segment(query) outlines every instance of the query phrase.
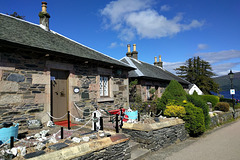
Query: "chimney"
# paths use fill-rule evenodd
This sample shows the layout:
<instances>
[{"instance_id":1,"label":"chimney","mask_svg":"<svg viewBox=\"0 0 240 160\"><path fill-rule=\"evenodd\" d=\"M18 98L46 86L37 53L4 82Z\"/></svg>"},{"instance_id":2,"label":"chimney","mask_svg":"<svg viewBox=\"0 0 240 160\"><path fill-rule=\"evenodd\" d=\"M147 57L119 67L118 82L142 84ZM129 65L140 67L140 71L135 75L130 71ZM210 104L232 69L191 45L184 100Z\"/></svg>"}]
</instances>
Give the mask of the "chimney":
<instances>
[{"instance_id":1,"label":"chimney","mask_svg":"<svg viewBox=\"0 0 240 160\"><path fill-rule=\"evenodd\" d=\"M161 54L159 57L159 62L157 62L157 57L153 57L155 58L154 65L156 66L163 67L163 63L161 59Z\"/></svg>"},{"instance_id":2,"label":"chimney","mask_svg":"<svg viewBox=\"0 0 240 160\"><path fill-rule=\"evenodd\" d=\"M154 60L154 64L156 67L158 62L157 61L157 57L155 55Z\"/></svg>"},{"instance_id":3,"label":"chimney","mask_svg":"<svg viewBox=\"0 0 240 160\"><path fill-rule=\"evenodd\" d=\"M131 57L130 44L127 45L128 52L126 54L127 57Z\"/></svg>"},{"instance_id":4,"label":"chimney","mask_svg":"<svg viewBox=\"0 0 240 160\"><path fill-rule=\"evenodd\" d=\"M40 26L44 29L48 31L49 31L49 20L50 16L47 12L47 2L42 2L42 10L43 11L39 12L40 22Z\"/></svg>"},{"instance_id":5,"label":"chimney","mask_svg":"<svg viewBox=\"0 0 240 160\"><path fill-rule=\"evenodd\" d=\"M136 50L136 44L133 44L132 58L138 59L138 52Z\"/></svg>"}]
</instances>

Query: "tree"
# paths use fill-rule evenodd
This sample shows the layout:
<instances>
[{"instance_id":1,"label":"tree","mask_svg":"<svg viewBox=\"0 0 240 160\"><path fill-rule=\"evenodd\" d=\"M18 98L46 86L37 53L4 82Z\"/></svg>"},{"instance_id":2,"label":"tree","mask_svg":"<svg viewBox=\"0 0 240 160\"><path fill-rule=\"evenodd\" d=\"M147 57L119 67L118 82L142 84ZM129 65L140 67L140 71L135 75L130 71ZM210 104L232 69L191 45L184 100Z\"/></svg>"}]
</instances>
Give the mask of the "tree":
<instances>
[{"instance_id":1,"label":"tree","mask_svg":"<svg viewBox=\"0 0 240 160\"><path fill-rule=\"evenodd\" d=\"M175 69L177 75L178 73L179 77L183 78L193 84L196 84L205 94L209 94L210 92L211 91L218 92L218 84L211 78L215 75L212 71L211 64L210 66L209 62L202 60L199 56L197 57L189 58L185 63L185 65L181 66L180 67Z\"/></svg>"},{"instance_id":2,"label":"tree","mask_svg":"<svg viewBox=\"0 0 240 160\"><path fill-rule=\"evenodd\" d=\"M9 15L20 19L25 19L25 16L21 16L17 14L19 13L15 12Z\"/></svg>"},{"instance_id":3,"label":"tree","mask_svg":"<svg viewBox=\"0 0 240 160\"><path fill-rule=\"evenodd\" d=\"M186 93L183 88L181 84L177 81L176 80L172 80L167 87L159 101L157 105L158 110L162 110L162 112L163 114L166 108L166 105L171 101L173 100L178 102L182 102L182 101L187 99L186 97Z\"/></svg>"}]
</instances>

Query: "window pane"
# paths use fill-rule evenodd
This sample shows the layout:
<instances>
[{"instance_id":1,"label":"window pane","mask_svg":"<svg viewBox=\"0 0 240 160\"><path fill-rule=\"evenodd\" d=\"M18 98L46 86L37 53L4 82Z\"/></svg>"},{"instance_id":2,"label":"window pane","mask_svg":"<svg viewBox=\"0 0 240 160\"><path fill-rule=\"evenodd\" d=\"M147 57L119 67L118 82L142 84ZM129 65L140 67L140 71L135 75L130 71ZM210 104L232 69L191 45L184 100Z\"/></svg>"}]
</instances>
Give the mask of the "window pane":
<instances>
[{"instance_id":1,"label":"window pane","mask_svg":"<svg viewBox=\"0 0 240 160\"><path fill-rule=\"evenodd\" d=\"M104 94L103 92L104 96L108 96L108 77L102 77L104 78L104 82L103 86L104 92L103 90Z\"/></svg>"},{"instance_id":2,"label":"window pane","mask_svg":"<svg viewBox=\"0 0 240 160\"><path fill-rule=\"evenodd\" d=\"M103 77L100 77L100 96L103 96Z\"/></svg>"}]
</instances>

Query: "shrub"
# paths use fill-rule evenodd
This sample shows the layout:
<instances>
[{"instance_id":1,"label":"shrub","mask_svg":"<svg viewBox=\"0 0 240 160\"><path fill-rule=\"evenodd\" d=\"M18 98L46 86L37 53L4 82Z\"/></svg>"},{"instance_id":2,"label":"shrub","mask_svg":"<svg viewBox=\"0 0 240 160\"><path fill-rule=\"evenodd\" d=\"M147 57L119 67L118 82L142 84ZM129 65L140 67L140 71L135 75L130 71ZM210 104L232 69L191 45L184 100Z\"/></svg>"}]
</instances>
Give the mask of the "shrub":
<instances>
[{"instance_id":1,"label":"shrub","mask_svg":"<svg viewBox=\"0 0 240 160\"><path fill-rule=\"evenodd\" d=\"M163 110L163 113L166 108L167 103L168 105L169 100L173 100L180 101L186 100L186 93L183 88L182 85L175 80L172 80L167 87L161 98L158 102L157 106L158 110Z\"/></svg>"},{"instance_id":2,"label":"shrub","mask_svg":"<svg viewBox=\"0 0 240 160\"><path fill-rule=\"evenodd\" d=\"M218 102L214 108L214 110L220 110L218 111L228 112L230 107L228 103L226 102L219 102L219 104Z\"/></svg>"},{"instance_id":3,"label":"shrub","mask_svg":"<svg viewBox=\"0 0 240 160\"><path fill-rule=\"evenodd\" d=\"M219 102L219 97L214 95L201 95L201 97L204 101L209 102L213 103L212 104L212 108L213 107Z\"/></svg>"},{"instance_id":4,"label":"shrub","mask_svg":"<svg viewBox=\"0 0 240 160\"><path fill-rule=\"evenodd\" d=\"M185 127L187 130L190 136L191 136L195 137L200 135L204 133L205 131L204 115L202 109L194 106L192 103L186 102L188 103L183 104L185 108L186 114L183 119L185 122Z\"/></svg>"},{"instance_id":5,"label":"shrub","mask_svg":"<svg viewBox=\"0 0 240 160\"><path fill-rule=\"evenodd\" d=\"M181 106L173 105L169 105L171 106L166 106L166 108L164 112L164 115L168 117L176 117L183 118L186 113L185 108Z\"/></svg>"},{"instance_id":6,"label":"shrub","mask_svg":"<svg viewBox=\"0 0 240 160\"><path fill-rule=\"evenodd\" d=\"M231 99L220 97L220 102L226 102L231 106L229 107L233 107L233 103L232 99Z\"/></svg>"},{"instance_id":7,"label":"shrub","mask_svg":"<svg viewBox=\"0 0 240 160\"><path fill-rule=\"evenodd\" d=\"M205 101L198 95L196 94L192 94L194 95L187 95L187 100L192 103L197 107L201 108L203 112L204 116L205 125L206 129L208 129L210 124L209 108L209 107Z\"/></svg>"}]
</instances>

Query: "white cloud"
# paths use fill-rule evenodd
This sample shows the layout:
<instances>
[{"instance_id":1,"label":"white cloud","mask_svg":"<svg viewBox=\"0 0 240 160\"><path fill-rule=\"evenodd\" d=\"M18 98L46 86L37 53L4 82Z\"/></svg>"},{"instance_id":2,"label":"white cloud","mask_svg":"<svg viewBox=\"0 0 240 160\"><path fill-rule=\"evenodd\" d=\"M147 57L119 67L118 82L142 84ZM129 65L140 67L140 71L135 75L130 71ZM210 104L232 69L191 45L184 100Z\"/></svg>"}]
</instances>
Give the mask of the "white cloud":
<instances>
[{"instance_id":1,"label":"white cloud","mask_svg":"<svg viewBox=\"0 0 240 160\"><path fill-rule=\"evenodd\" d=\"M235 72L239 72L240 70L240 51L236 50L224 50L226 51L215 52L201 53L197 53L192 56L200 56L201 58L202 59L210 63L213 71L216 75L217 76L227 75L231 69L232 70ZM177 73L173 70L175 69L182 65L184 65L185 62L164 62L163 65L164 68L169 71L175 74Z\"/></svg>"},{"instance_id":2,"label":"white cloud","mask_svg":"<svg viewBox=\"0 0 240 160\"><path fill-rule=\"evenodd\" d=\"M176 74L176 71L174 69L178 68L180 66L184 65L185 62L163 62L163 68L170 72L174 74Z\"/></svg>"},{"instance_id":3,"label":"white cloud","mask_svg":"<svg viewBox=\"0 0 240 160\"><path fill-rule=\"evenodd\" d=\"M125 46L124 45L123 43L112 42L109 46L108 48L115 48L120 46L121 47Z\"/></svg>"},{"instance_id":4,"label":"white cloud","mask_svg":"<svg viewBox=\"0 0 240 160\"><path fill-rule=\"evenodd\" d=\"M215 52L201 53L197 53L193 55L195 56L199 56L206 61L211 62L209 63L214 63L221 62L232 59L240 58L240 51L238 50L223 50L225 51Z\"/></svg>"},{"instance_id":5,"label":"white cloud","mask_svg":"<svg viewBox=\"0 0 240 160\"><path fill-rule=\"evenodd\" d=\"M107 4L105 8L101 10L101 13L104 17L105 15L107 19L109 19L111 24L117 24L121 23L121 22L126 15L132 12L134 12L145 9L150 7L151 1L151 0L116 0L118 1L113 1L108 4Z\"/></svg>"},{"instance_id":6,"label":"white cloud","mask_svg":"<svg viewBox=\"0 0 240 160\"><path fill-rule=\"evenodd\" d=\"M172 8L168 5L164 5L162 6L161 6L160 10L163 11L168 11Z\"/></svg>"},{"instance_id":7,"label":"white cloud","mask_svg":"<svg viewBox=\"0 0 240 160\"><path fill-rule=\"evenodd\" d=\"M197 50L203 50L208 49L208 45L206 44L198 44Z\"/></svg>"},{"instance_id":8,"label":"white cloud","mask_svg":"<svg viewBox=\"0 0 240 160\"><path fill-rule=\"evenodd\" d=\"M116 42L112 42L109 47L110 48L114 48L118 45L117 44Z\"/></svg>"},{"instance_id":9,"label":"white cloud","mask_svg":"<svg viewBox=\"0 0 240 160\"><path fill-rule=\"evenodd\" d=\"M216 65L212 65L213 72L218 75L215 76L218 76L227 75L231 69L239 65L239 62L235 63L225 63ZM239 71L235 71L233 72L237 72Z\"/></svg>"},{"instance_id":10,"label":"white cloud","mask_svg":"<svg viewBox=\"0 0 240 160\"><path fill-rule=\"evenodd\" d=\"M183 18L182 14L177 14L173 19L169 19L166 17L160 14L155 10L153 8L153 3L154 4L153 0L117 0L109 3L105 8L101 10L101 14L104 19L105 26L119 32L118 37L122 40L126 41L131 41L136 35L142 38L159 38L171 36L183 31L201 27L205 23L197 20L193 20L188 24L182 22ZM163 8L167 9L167 4Z\"/></svg>"}]
</instances>

